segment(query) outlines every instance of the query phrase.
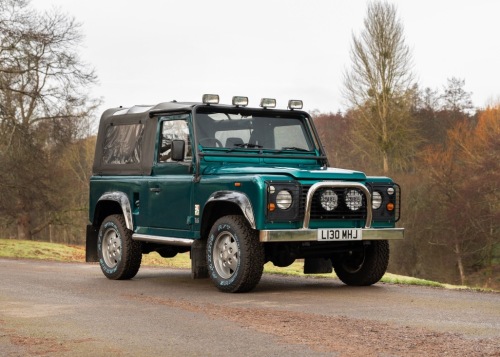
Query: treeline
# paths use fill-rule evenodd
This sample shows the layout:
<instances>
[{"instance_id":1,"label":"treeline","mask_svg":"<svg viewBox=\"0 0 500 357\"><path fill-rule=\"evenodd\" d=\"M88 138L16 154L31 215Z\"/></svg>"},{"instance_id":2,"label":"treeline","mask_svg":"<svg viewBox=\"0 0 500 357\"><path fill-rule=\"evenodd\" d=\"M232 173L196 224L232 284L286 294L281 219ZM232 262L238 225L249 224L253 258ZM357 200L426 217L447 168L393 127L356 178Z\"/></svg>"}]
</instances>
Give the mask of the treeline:
<instances>
[{"instance_id":1,"label":"treeline","mask_svg":"<svg viewBox=\"0 0 500 357\"><path fill-rule=\"evenodd\" d=\"M85 229L88 222L88 191L95 146L95 136L89 136L85 138L72 139L69 143L54 145L50 148L31 147L29 153L20 153L21 149L16 150L20 155L0 155L2 187L0 191L0 229L2 238L37 240L79 245L85 245Z\"/></svg>"},{"instance_id":2,"label":"treeline","mask_svg":"<svg viewBox=\"0 0 500 357\"><path fill-rule=\"evenodd\" d=\"M442 93L428 89L421 91L414 88L409 120L412 124L412 140L418 144L405 158L405 164L390 166L389 175L402 186L402 218L399 225L406 228L405 240L393 243L389 271L424 278L452 283L500 288L500 103L474 112L469 93L464 90L465 81L452 78ZM361 120L356 109L343 113L331 114L315 113L314 117L317 128L327 151L332 166L360 170L372 175L384 175L380 156L358 140L357 129Z\"/></svg>"},{"instance_id":3,"label":"treeline","mask_svg":"<svg viewBox=\"0 0 500 357\"><path fill-rule=\"evenodd\" d=\"M97 79L92 68L81 61L79 53L81 38L80 26L74 19L55 10L42 13L35 11L26 0L0 0L0 226L3 237L13 237L24 239L63 240L68 243L82 243L87 211L88 182L94 147L93 140L90 136L94 111L100 101L90 97L88 91Z\"/></svg>"},{"instance_id":4,"label":"treeline","mask_svg":"<svg viewBox=\"0 0 500 357\"><path fill-rule=\"evenodd\" d=\"M334 115L317 115L316 119L333 165L361 169L370 174L392 176L403 188L403 218L400 224L406 228L406 240L392 245L393 254L389 269L394 272L454 283L499 287L499 182L499 104L474 112L470 94L464 90L465 80L451 78L442 92L430 89L420 90L413 71L413 58L410 47L405 43L403 22L398 18L396 5L383 1L375 1L368 4L363 28L359 34L353 33L351 52L351 66L344 72L343 95L351 108L346 113Z\"/></svg>"}]
</instances>

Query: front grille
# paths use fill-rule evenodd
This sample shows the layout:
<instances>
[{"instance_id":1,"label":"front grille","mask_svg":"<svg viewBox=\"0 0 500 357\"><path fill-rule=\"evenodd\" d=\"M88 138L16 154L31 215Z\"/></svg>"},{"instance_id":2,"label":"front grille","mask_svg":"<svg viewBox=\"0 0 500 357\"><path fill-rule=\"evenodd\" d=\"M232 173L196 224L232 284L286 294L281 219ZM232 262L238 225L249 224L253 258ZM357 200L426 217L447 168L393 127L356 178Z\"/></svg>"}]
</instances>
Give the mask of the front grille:
<instances>
[{"instance_id":1,"label":"front grille","mask_svg":"<svg viewBox=\"0 0 500 357\"><path fill-rule=\"evenodd\" d=\"M321 206L320 195L323 189L317 190L314 195L312 201L311 213L310 220L365 220L367 215L366 198L363 193L362 207L355 211L350 210L346 205L345 200L345 196L346 188L328 188L334 191L338 197L338 207L331 211L326 210ZM300 212L302 217L304 217L307 194L312 185L302 185L301 204L301 210Z\"/></svg>"}]
</instances>

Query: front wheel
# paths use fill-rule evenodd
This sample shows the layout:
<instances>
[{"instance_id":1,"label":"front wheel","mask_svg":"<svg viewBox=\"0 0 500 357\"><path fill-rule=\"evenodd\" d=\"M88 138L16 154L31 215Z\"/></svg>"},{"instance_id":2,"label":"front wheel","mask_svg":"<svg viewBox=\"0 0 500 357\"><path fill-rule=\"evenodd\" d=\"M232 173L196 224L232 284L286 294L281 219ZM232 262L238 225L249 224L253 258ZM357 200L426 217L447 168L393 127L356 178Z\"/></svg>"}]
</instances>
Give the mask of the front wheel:
<instances>
[{"instance_id":1,"label":"front wheel","mask_svg":"<svg viewBox=\"0 0 500 357\"><path fill-rule=\"evenodd\" d=\"M225 216L215 222L209 234L207 242L207 260L209 275L218 289L224 292L246 292L251 290L257 285L261 278L263 272L264 260L264 250L263 246L259 241L257 231L253 230L242 216Z\"/></svg>"},{"instance_id":2,"label":"front wheel","mask_svg":"<svg viewBox=\"0 0 500 357\"><path fill-rule=\"evenodd\" d=\"M387 241L373 241L368 245L364 245L358 249L355 249L332 258L332 264L336 274L341 281L348 285L357 286L366 286L374 284L382 278L386 271L389 260L389 245Z\"/></svg>"},{"instance_id":3,"label":"front wheel","mask_svg":"<svg viewBox=\"0 0 500 357\"><path fill-rule=\"evenodd\" d=\"M101 269L107 278L115 280L124 280L133 278L139 270L142 258L141 243L136 241L132 240L132 231L127 230L123 215L114 214L106 217L102 223L98 233L97 248L98 256Z\"/></svg>"}]
</instances>

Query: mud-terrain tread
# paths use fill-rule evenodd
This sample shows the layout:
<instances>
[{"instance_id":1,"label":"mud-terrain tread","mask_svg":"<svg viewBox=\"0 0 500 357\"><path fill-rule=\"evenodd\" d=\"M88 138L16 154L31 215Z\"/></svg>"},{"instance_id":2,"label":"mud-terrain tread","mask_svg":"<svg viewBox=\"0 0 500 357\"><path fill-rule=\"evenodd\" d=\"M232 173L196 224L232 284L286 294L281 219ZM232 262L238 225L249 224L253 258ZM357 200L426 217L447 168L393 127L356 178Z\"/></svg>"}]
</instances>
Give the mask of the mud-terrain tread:
<instances>
[{"instance_id":1,"label":"mud-terrain tread","mask_svg":"<svg viewBox=\"0 0 500 357\"><path fill-rule=\"evenodd\" d=\"M214 223L210 232L209 237L213 235L213 230L217 231L218 225L228 224L237 234L237 236L240 240L240 265L237 271L234 273L239 275L232 284L224 285L219 283L223 280L219 277L215 278L217 274L213 265L209 263L209 274L217 288L224 292L238 293L247 292L255 288L262 277L265 257L264 248L258 237L258 232L252 229L248 224L246 220L243 216L235 215L229 215L221 218ZM209 242L207 245L207 261L210 262L212 253L209 247L213 245Z\"/></svg>"},{"instance_id":2,"label":"mud-terrain tread","mask_svg":"<svg viewBox=\"0 0 500 357\"><path fill-rule=\"evenodd\" d=\"M142 259L142 255L141 242L135 241L132 238L132 231L126 228L126 224L123 215L116 214L106 217L102 223L101 228L107 221L114 220L120 232L119 232L122 237L122 256L116 273L111 275L103 271L103 272L109 279L116 280L128 280L133 278L139 270ZM101 252L97 253L101 255Z\"/></svg>"},{"instance_id":3,"label":"mud-terrain tread","mask_svg":"<svg viewBox=\"0 0 500 357\"><path fill-rule=\"evenodd\" d=\"M366 254L364 263L360 270L354 273L346 271L343 266L342 260L336 259L331 260L336 274L341 281L348 285L355 286L368 286L377 283L383 276L386 272L389 260L389 243L384 240L380 241L374 241L369 245L365 247L365 254Z\"/></svg>"}]
</instances>

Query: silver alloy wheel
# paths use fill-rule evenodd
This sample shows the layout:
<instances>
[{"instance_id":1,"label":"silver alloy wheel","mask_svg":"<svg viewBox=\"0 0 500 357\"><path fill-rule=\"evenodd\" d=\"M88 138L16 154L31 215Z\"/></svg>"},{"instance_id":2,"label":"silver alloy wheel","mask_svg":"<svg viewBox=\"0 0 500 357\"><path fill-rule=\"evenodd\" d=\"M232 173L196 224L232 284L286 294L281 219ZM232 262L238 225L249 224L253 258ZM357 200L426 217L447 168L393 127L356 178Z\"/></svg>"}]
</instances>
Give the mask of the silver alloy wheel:
<instances>
[{"instance_id":1,"label":"silver alloy wheel","mask_svg":"<svg viewBox=\"0 0 500 357\"><path fill-rule=\"evenodd\" d=\"M103 236L102 245L102 256L104 260L106 265L110 268L114 268L121 261L122 253L122 242L116 229L114 228L108 228L105 232Z\"/></svg>"},{"instance_id":2,"label":"silver alloy wheel","mask_svg":"<svg viewBox=\"0 0 500 357\"><path fill-rule=\"evenodd\" d=\"M238 246L232 234L226 231L219 234L215 240L213 252L213 260L215 268L220 277L224 279L229 279L235 272L238 266L239 256L239 251Z\"/></svg>"}]
</instances>

